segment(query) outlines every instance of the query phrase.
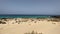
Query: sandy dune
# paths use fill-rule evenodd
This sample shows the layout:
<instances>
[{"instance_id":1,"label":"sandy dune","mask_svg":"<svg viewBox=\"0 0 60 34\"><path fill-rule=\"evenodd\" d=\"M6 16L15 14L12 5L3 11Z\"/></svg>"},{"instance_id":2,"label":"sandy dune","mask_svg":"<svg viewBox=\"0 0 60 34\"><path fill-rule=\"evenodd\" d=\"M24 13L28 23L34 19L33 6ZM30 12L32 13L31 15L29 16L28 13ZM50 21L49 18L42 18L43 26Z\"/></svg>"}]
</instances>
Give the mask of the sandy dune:
<instances>
[{"instance_id":1,"label":"sandy dune","mask_svg":"<svg viewBox=\"0 0 60 34\"><path fill-rule=\"evenodd\" d=\"M27 22L20 22L19 25L17 22L16 24L14 19L6 22L8 24L0 24L0 34L18 34L31 33L34 29L35 32L45 34L60 34L60 22L54 22L45 20L41 21L36 20L36 19L33 21L30 20L32 19L25 19L28 20ZM22 20L23 21L24 19L19 19L16 21L20 20ZM15 24L12 24L13 23Z\"/></svg>"}]
</instances>

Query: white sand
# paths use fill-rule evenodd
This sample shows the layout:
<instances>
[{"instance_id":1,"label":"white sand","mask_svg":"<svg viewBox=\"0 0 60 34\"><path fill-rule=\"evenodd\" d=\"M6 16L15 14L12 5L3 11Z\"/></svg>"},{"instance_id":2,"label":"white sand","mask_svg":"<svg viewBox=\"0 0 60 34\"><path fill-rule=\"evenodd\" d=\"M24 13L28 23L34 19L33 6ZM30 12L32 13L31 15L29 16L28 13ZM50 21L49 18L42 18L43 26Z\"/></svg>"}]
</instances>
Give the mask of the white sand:
<instances>
[{"instance_id":1,"label":"white sand","mask_svg":"<svg viewBox=\"0 0 60 34\"><path fill-rule=\"evenodd\" d=\"M41 33L42 32L44 34L60 34L60 22L54 22L50 21L50 22L46 20L42 21L34 20L36 21L31 22L31 20L29 20L26 22L20 22L20 24L15 23L15 22L14 18L13 20L7 21L7 24L0 24L0 34L23 34L27 32L30 32L34 30L36 32ZM52 23L56 23L57 24L52 24ZM21 19L19 20L24 20L22 19ZM36 23L33 22L37 21L36 22ZM12 24L13 21L14 24Z\"/></svg>"}]
</instances>

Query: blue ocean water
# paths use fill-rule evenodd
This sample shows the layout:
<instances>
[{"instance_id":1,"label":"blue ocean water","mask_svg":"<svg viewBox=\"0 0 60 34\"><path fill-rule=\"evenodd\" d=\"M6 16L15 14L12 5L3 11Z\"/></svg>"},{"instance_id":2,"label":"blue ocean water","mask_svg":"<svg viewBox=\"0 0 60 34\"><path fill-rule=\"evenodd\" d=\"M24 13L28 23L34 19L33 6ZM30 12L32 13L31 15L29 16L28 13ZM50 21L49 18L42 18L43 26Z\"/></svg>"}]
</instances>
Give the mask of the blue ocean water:
<instances>
[{"instance_id":1,"label":"blue ocean water","mask_svg":"<svg viewBox=\"0 0 60 34\"><path fill-rule=\"evenodd\" d=\"M30 15L0 15L0 18L50 18L50 16L42 16L32 15L34 16Z\"/></svg>"}]
</instances>

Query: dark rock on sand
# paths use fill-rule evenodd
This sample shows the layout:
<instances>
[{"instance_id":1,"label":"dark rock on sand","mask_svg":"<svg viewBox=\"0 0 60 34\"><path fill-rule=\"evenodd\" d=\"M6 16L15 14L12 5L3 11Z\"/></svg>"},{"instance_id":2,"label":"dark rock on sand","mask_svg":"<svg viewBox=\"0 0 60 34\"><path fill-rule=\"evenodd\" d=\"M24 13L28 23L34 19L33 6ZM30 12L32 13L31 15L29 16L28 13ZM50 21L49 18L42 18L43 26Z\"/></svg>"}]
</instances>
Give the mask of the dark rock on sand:
<instances>
[{"instance_id":1,"label":"dark rock on sand","mask_svg":"<svg viewBox=\"0 0 60 34\"><path fill-rule=\"evenodd\" d=\"M6 24L6 22L4 22L0 21L0 24Z\"/></svg>"},{"instance_id":2,"label":"dark rock on sand","mask_svg":"<svg viewBox=\"0 0 60 34\"><path fill-rule=\"evenodd\" d=\"M51 24L55 24L57 23L53 23Z\"/></svg>"},{"instance_id":3,"label":"dark rock on sand","mask_svg":"<svg viewBox=\"0 0 60 34\"><path fill-rule=\"evenodd\" d=\"M8 18L0 18L2 20L7 21Z\"/></svg>"},{"instance_id":4,"label":"dark rock on sand","mask_svg":"<svg viewBox=\"0 0 60 34\"><path fill-rule=\"evenodd\" d=\"M52 16L50 17L56 18L60 18L60 16Z\"/></svg>"}]
</instances>

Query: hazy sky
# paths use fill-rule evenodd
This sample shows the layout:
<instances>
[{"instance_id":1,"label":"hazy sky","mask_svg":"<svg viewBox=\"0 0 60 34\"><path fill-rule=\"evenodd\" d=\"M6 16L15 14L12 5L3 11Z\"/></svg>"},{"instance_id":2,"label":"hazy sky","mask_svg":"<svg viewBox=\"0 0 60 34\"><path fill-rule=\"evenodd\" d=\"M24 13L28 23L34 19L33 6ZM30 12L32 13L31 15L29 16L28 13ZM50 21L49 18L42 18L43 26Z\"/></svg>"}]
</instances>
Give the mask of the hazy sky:
<instances>
[{"instance_id":1,"label":"hazy sky","mask_svg":"<svg viewBox=\"0 0 60 34\"><path fill-rule=\"evenodd\" d=\"M60 0L0 0L0 14L46 14L49 15L47 14L56 15L60 15Z\"/></svg>"}]
</instances>

